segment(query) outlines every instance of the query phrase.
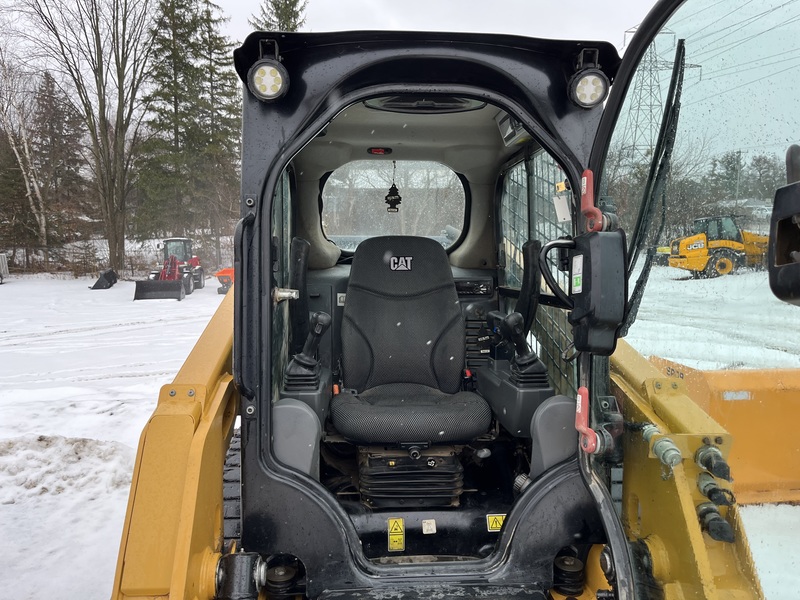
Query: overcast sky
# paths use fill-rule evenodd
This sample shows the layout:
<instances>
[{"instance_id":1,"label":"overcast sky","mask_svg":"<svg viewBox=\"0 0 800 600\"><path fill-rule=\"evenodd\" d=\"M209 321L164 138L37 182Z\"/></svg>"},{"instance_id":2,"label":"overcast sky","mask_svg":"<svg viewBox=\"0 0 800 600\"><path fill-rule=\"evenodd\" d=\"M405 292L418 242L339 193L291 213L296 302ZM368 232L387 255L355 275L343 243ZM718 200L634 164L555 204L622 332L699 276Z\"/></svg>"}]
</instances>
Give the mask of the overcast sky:
<instances>
[{"instance_id":1,"label":"overcast sky","mask_svg":"<svg viewBox=\"0 0 800 600\"><path fill-rule=\"evenodd\" d=\"M588 0L308 0L305 25L301 31L330 31L364 29L393 29L507 33L548 38L606 40L621 49L625 38L625 31L638 25L656 0L604 0L592 2ZM259 0L218 0L223 12L231 18L227 31L232 40L240 42L252 31L246 21L252 14L258 12Z\"/></svg>"}]
</instances>

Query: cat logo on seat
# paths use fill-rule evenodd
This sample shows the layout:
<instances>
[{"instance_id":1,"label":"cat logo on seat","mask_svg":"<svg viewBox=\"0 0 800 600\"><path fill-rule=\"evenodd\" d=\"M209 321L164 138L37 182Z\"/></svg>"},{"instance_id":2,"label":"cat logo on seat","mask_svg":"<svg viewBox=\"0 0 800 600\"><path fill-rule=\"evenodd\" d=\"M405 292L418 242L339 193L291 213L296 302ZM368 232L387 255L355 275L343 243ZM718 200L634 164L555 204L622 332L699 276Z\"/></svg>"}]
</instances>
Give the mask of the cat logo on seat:
<instances>
[{"instance_id":1,"label":"cat logo on seat","mask_svg":"<svg viewBox=\"0 0 800 600\"><path fill-rule=\"evenodd\" d=\"M390 266L391 270L396 271L411 271L412 257L410 256L392 256L390 259Z\"/></svg>"}]
</instances>

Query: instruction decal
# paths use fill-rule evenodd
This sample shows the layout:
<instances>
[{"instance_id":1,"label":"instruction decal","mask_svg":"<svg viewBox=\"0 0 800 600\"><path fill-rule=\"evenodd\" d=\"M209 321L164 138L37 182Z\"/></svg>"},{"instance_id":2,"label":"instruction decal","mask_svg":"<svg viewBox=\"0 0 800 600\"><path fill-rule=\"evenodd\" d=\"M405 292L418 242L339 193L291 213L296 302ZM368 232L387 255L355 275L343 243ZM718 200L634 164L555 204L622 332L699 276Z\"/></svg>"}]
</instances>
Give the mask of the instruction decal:
<instances>
[{"instance_id":1,"label":"instruction decal","mask_svg":"<svg viewBox=\"0 0 800 600\"><path fill-rule=\"evenodd\" d=\"M486 514L487 530L490 532L499 532L502 528L504 521L506 517L506 514Z\"/></svg>"},{"instance_id":2,"label":"instruction decal","mask_svg":"<svg viewBox=\"0 0 800 600\"><path fill-rule=\"evenodd\" d=\"M405 535L404 518L387 518L388 542L388 550L391 552L401 552L405 550Z\"/></svg>"},{"instance_id":3,"label":"instruction decal","mask_svg":"<svg viewBox=\"0 0 800 600\"><path fill-rule=\"evenodd\" d=\"M578 294L582 293L584 259L582 254L573 256L571 276L572 274L572 294Z\"/></svg>"}]
</instances>

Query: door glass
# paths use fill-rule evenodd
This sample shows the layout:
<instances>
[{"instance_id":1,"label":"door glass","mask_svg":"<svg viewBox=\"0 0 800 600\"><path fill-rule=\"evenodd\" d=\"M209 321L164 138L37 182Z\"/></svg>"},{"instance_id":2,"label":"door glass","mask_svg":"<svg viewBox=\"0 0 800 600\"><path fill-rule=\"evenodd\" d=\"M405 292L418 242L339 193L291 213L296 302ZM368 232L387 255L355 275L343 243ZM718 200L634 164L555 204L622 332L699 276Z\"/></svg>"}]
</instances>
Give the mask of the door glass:
<instances>
[{"instance_id":1,"label":"door glass","mask_svg":"<svg viewBox=\"0 0 800 600\"><path fill-rule=\"evenodd\" d=\"M669 261L671 265L654 265L636 321L626 339L643 354L660 356L692 368L728 370L800 367L800 339L794 326L798 321L797 309L772 297L764 268L765 242L775 189L785 183L784 151L800 139L800 102L793 75L800 66L795 49L800 30L800 16L782 1L760 3L738 0L719 9L702 2L687 2L672 16L646 52L636 72L619 117L602 177L601 194L613 203L630 238L639 211L669 84L677 40L685 39L686 63L679 120L668 182L663 197L656 199L656 209L647 237L646 247L671 247L696 231L706 233L709 240L731 240L722 248L708 248L696 262ZM709 265L721 266L724 275Z\"/></svg>"},{"instance_id":2,"label":"door glass","mask_svg":"<svg viewBox=\"0 0 800 600\"><path fill-rule=\"evenodd\" d=\"M679 379L693 397L711 399L705 409L734 436L730 459L739 504L784 497L782 490L797 486L800 445L793 436L782 436L786 423L800 417L795 390L800 386L800 311L774 298L764 265L772 202L776 188L786 183L784 156L788 146L800 140L800 101L795 80L800 63L796 48L800 33L799 7L781 0L767 1L694 2L689 0L671 17L645 54L628 91L615 129L601 181L601 193L615 206L630 240L642 203L678 40L685 40L686 66L671 168L663 195L657 196L644 250L669 247L668 260L653 260L637 316L624 339L668 377ZM799 507L747 506L741 512L766 598L781 597L797 583L790 540L799 535ZM644 270L645 250L632 270L630 290Z\"/></svg>"}]
</instances>

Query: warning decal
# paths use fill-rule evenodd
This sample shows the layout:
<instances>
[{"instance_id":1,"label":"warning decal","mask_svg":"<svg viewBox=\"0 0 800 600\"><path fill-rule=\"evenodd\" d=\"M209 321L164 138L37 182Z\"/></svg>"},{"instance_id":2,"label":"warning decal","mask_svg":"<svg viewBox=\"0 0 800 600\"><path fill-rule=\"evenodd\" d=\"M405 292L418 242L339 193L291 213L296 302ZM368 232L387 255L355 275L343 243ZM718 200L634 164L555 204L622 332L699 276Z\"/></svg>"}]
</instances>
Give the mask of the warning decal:
<instances>
[{"instance_id":1,"label":"warning decal","mask_svg":"<svg viewBox=\"0 0 800 600\"><path fill-rule=\"evenodd\" d=\"M404 518L390 518L387 520L388 538L388 550L391 552L405 551L405 537Z\"/></svg>"},{"instance_id":2,"label":"warning decal","mask_svg":"<svg viewBox=\"0 0 800 600\"><path fill-rule=\"evenodd\" d=\"M487 527L488 532L499 532L502 528L504 521L506 517L506 514L491 514L486 515Z\"/></svg>"}]
</instances>

